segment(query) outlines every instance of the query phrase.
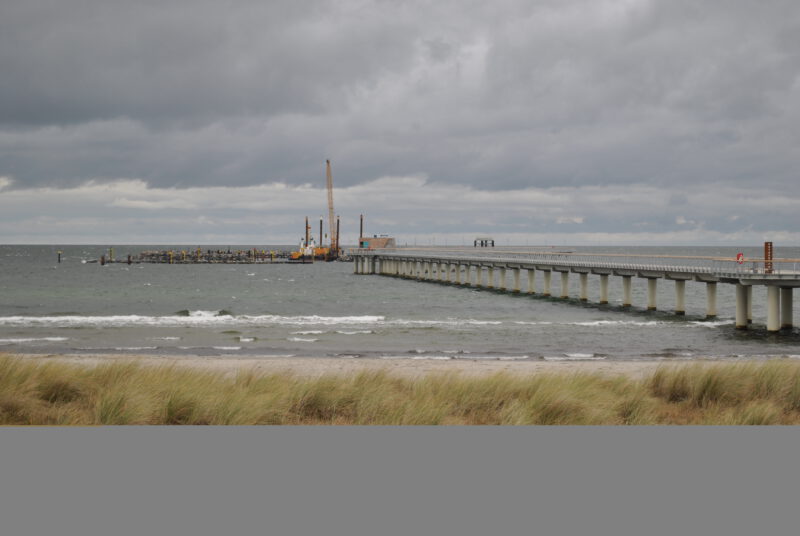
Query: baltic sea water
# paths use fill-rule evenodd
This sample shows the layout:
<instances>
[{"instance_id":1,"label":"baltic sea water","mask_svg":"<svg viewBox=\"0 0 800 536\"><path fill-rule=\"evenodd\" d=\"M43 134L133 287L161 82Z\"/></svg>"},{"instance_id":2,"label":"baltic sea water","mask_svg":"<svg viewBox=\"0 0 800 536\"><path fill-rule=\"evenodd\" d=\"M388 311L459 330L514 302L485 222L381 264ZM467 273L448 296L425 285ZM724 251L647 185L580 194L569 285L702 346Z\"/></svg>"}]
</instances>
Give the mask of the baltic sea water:
<instances>
[{"instance_id":1,"label":"baltic sea water","mask_svg":"<svg viewBox=\"0 0 800 536\"><path fill-rule=\"evenodd\" d=\"M105 246L0 245L0 353L142 353L160 355L241 356L276 356L358 358L589 360L661 359L665 360L732 359L785 356L800 358L800 330L770 334L765 331L765 287L754 288L754 325L747 332L734 329L734 286L718 284L718 319L705 321L705 284L688 282L685 317L673 316L674 294L672 282L658 281L658 311L646 312L646 282L634 277L632 309L622 309L620 278L610 277L610 305L598 306L599 277L589 276L589 303L542 297L354 274L352 263L276 264L110 264L84 263L108 252ZM570 250L608 253L735 256L738 250L756 258L760 248L717 248L577 247ZM149 249L166 249L170 246L115 246L117 259ZM776 257L799 258L800 248L776 248ZM570 279L570 296L578 296L577 276ZM799 298L795 298L794 319L800 319ZM193 250L196 246L171 246L175 250ZM57 251L63 251L61 264L57 262Z\"/></svg>"}]
</instances>

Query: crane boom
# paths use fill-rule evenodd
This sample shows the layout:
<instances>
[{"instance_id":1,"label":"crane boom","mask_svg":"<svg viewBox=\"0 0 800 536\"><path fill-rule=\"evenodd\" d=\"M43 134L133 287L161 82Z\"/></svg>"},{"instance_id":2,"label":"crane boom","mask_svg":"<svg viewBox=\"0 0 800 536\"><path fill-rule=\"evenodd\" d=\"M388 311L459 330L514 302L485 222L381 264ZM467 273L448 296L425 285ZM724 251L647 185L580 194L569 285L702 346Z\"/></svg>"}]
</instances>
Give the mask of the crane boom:
<instances>
[{"instance_id":1,"label":"crane boom","mask_svg":"<svg viewBox=\"0 0 800 536\"><path fill-rule=\"evenodd\" d=\"M329 219L330 252L332 256L337 257L338 255L338 246L336 233L334 227L334 216L333 193L332 174L330 160L326 160L326 170L327 192L328 197Z\"/></svg>"}]
</instances>

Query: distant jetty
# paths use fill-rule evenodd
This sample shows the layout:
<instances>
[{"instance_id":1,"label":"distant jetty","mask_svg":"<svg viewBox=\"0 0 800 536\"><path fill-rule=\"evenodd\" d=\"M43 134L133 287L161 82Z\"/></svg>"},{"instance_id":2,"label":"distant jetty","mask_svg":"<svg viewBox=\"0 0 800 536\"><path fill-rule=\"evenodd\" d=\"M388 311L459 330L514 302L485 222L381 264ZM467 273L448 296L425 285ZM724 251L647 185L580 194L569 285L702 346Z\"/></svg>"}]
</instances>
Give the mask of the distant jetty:
<instances>
[{"instance_id":1,"label":"distant jetty","mask_svg":"<svg viewBox=\"0 0 800 536\"><path fill-rule=\"evenodd\" d=\"M99 259L87 261L87 263L112 264L138 264L142 263L161 264L297 264L312 263L314 259L292 259L290 249L265 250L256 248L241 250L216 250L198 248L194 250L147 250L135 255L127 255L123 257L116 257L111 248L108 255L102 255ZM346 261L353 259L349 257L342 257L338 260Z\"/></svg>"}]
</instances>

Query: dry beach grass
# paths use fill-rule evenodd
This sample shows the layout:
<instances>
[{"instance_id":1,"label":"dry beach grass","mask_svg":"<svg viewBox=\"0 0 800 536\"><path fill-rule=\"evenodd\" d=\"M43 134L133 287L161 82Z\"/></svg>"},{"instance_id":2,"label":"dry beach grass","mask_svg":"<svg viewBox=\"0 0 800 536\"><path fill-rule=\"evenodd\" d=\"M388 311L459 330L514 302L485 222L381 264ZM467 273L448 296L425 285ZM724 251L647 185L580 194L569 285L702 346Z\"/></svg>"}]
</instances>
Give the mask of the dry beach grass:
<instances>
[{"instance_id":1,"label":"dry beach grass","mask_svg":"<svg viewBox=\"0 0 800 536\"><path fill-rule=\"evenodd\" d=\"M522 425L718 424L800 424L800 363L784 360L763 362L656 365L602 370L595 364L585 367L483 368L481 373L448 371L445 363L424 374L410 374L401 367L367 366L311 374L278 368L181 366L180 360L154 365L145 359L45 358L2 356L0 360L0 425L164 425L187 424L230 425L283 424L479 425L488 424ZM409 363L410 370L421 363Z\"/></svg>"}]
</instances>

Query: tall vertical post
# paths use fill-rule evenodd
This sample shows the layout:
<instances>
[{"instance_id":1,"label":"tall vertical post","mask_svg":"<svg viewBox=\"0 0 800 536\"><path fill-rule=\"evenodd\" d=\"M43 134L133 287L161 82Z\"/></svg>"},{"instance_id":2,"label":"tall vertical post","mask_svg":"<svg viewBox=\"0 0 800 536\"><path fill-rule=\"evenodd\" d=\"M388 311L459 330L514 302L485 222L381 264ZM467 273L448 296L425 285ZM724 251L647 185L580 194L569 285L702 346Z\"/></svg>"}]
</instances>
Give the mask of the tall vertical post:
<instances>
[{"instance_id":1,"label":"tall vertical post","mask_svg":"<svg viewBox=\"0 0 800 536\"><path fill-rule=\"evenodd\" d=\"M657 278L647 278L648 288L648 296L647 309L650 311L655 311L657 308Z\"/></svg>"},{"instance_id":2,"label":"tall vertical post","mask_svg":"<svg viewBox=\"0 0 800 536\"><path fill-rule=\"evenodd\" d=\"M489 265L487 269L487 288L491 289L494 288L494 281L495 279L494 266Z\"/></svg>"},{"instance_id":3,"label":"tall vertical post","mask_svg":"<svg viewBox=\"0 0 800 536\"><path fill-rule=\"evenodd\" d=\"M706 319L712 319L716 318L717 314L717 282L706 282L707 300L707 304Z\"/></svg>"},{"instance_id":4,"label":"tall vertical post","mask_svg":"<svg viewBox=\"0 0 800 536\"><path fill-rule=\"evenodd\" d=\"M461 264L457 263L455 265L455 284L457 285L461 285L462 281L461 280L461 272L462 268Z\"/></svg>"},{"instance_id":5,"label":"tall vertical post","mask_svg":"<svg viewBox=\"0 0 800 536\"><path fill-rule=\"evenodd\" d=\"M748 287L737 282L736 287L736 314L735 327L740 330L747 329L748 325L747 315L748 305Z\"/></svg>"},{"instance_id":6,"label":"tall vertical post","mask_svg":"<svg viewBox=\"0 0 800 536\"><path fill-rule=\"evenodd\" d=\"M749 285L746 287L747 291L747 323L752 325L753 321L753 286Z\"/></svg>"},{"instance_id":7,"label":"tall vertical post","mask_svg":"<svg viewBox=\"0 0 800 536\"><path fill-rule=\"evenodd\" d=\"M359 274L359 270L360 266L361 258L360 256L355 256L354 259L354 274Z\"/></svg>"},{"instance_id":8,"label":"tall vertical post","mask_svg":"<svg viewBox=\"0 0 800 536\"><path fill-rule=\"evenodd\" d=\"M552 272L548 270L543 272L544 284L544 290L543 295L549 297L551 294L551 280Z\"/></svg>"},{"instance_id":9,"label":"tall vertical post","mask_svg":"<svg viewBox=\"0 0 800 536\"><path fill-rule=\"evenodd\" d=\"M364 234L363 232L364 222L364 217L362 213L360 216L360 226L359 237L359 241L358 248L362 247L363 238Z\"/></svg>"},{"instance_id":10,"label":"tall vertical post","mask_svg":"<svg viewBox=\"0 0 800 536\"><path fill-rule=\"evenodd\" d=\"M499 286L501 290L506 291L507 289L507 282L506 284L507 276L507 268L503 267L499 268L500 272L499 278L500 278Z\"/></svg>"},{"instance_id":11,"label":"tall vertical post","mask_svg":"<svg viewBox=\"0 0 800 536\"><path fill-rule=\"evenodd\" d=\"M773 274L773 242L764 242L764 257L765 261L764 268L764 272L767 274Z\"/></svg>"},{"instance_id":12,"label":"tall vertical post","mask_svg":"<svg viewBox=\"0 0 800 536\"><path fill-rule=\"evenodd\" d=\"M767 332L776 332L780 330L780 291L779 287L769 285L771 286L767 286Z\"/></svg>"},{"instance_id":13,"label":"tall vertical post","mask_svg":"<svg viewBox=\"0 0 800 536\"><path fill-rule=\"evenodd\" d=\"M560 296L563 300L569 298L569 272L561 272L561 291Z\"/></svg>"},{"instance_id":14,"label":"tall vertical post","mask_svg":"<svg viewBox=\"0 0 800 536\"><path fill-rule=\"evenodd\" d=\"M580 301L584 302L588 301L588 273L579 273L580 287Z\"/></svg>"},{"instance_id":15,"label":"tall vertical post","mask_svg":"<svg viewBox=\"0 0 800 536\"><path fill-rule=\"evenodd\" d=\"M600 299L599 304L608 304L608 288L609 274L600 274Z\"/></svg>"},{"instance_id":16,"label":"tall vertical post","mask_svg":"<svg viewBox=\"0 0 800 536\"><path fill-rule=\"evenodd\" d=\"M632 282L631 283L632 276L622 276L623 290L623 307L630 307L632 304L632 294L631 290Z\"/></svg>"},{"instance_id":17,"label":"tall vertical post","mask_svg":"<svg viewBox=\"0 0 800 536\"><path fill-rule=\"evenodd\" d=\"M781 288L780 303L781 301L781 329L792 329L793 325L793 288L789 287L790 288Z\"/></svg>"},{"instance_id":18,"label":"tall vertical post","mask_svg":"<svg viewBox=\"0 0 800 536\"><path fill-rule=\"evenodd\" d=\"M481 265L476 265L476 288L477 286L479 288L483 286L483 266Z\"/></svg>"},{"instance_id":19,"label":"tall vertical post","mask_svg":"<svg viewBox=\"0 0 800 536\"><path fill-rule=\"evenodd\" d=\"M306 215L305 220L305 234L304 247L308 247L309 243L309 234L310 228L308 218Z\"/></svg>"},{"instance_id":20,"label":"tall vertical post","mask_svg":"<svg viewBox=\"0 0 800 536\"><path fill-rule=\"evenodd\" d=\"M685 290L686 280L675 280L676 303L675 312L676 315L685 315Z\"/></svg>"},{"instance_id":21,"label":"tall vertical post","mask_svg":"<svg viewBox=\"0 0 800 536\"><path fill-rule=\"evenodd\" d=\"M528 294L535 294L536 289L535 284L535 269L530 268L527 270L528 276L528 291L527 289Z\"/></svg>"},{"instance_id":22,"label":"tall vertical post","mask_svg":"<svg viewBox=\"0 0 800 536\"><path fill-rule=\"evenodd\" d=\"M513 292L515 293L519 293L521 289L520 286L520 275L521 269L519 268L514 268L513 271Z\"/></svg>"}]
</instances>

